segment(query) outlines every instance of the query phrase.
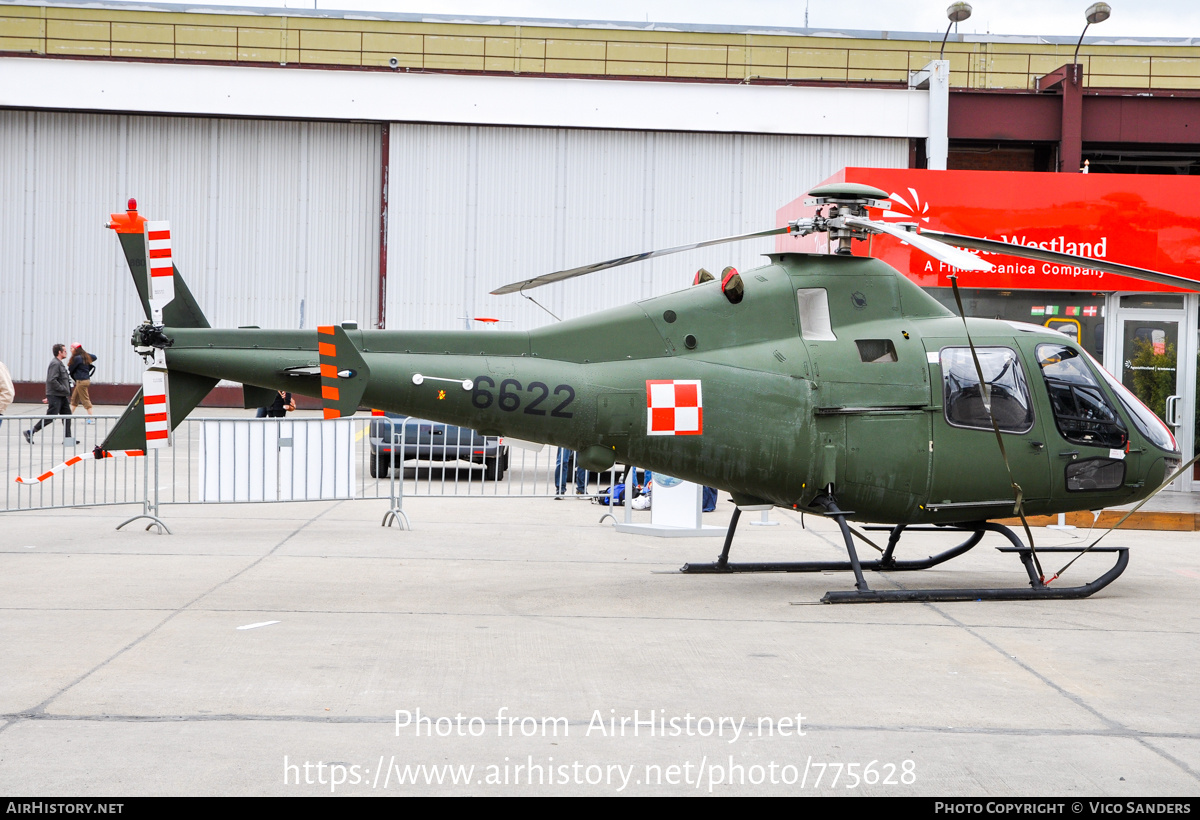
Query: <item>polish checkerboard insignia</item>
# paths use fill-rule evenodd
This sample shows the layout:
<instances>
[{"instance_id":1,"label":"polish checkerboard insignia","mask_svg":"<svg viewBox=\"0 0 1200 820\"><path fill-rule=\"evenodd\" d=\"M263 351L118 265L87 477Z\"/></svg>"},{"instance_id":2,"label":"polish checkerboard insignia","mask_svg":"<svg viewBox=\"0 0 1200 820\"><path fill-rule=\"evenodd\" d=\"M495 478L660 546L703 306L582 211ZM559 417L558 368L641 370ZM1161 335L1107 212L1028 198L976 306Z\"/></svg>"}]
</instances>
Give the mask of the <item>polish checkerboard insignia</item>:
<instances>
[{"instance_id":1,"label":"polish checkerboard insignia","mask_svg":"<svg viewBox=\"0 0 1200 820\"><path fill-rule=\"evenodd\" d=\"M647 380L647 435L701 435L703 427L701 380Z\"/></svg>"}]
</instances>

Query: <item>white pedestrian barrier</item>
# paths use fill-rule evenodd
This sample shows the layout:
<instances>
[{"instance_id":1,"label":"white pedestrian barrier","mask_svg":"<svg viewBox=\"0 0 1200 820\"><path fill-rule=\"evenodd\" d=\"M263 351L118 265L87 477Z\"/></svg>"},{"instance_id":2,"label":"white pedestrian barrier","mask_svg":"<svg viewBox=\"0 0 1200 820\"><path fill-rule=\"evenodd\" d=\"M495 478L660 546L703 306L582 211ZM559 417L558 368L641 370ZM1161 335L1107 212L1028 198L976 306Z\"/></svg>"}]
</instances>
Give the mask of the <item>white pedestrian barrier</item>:
<instances>
[{"instance_id":1,"label":"white pedestrian barrier","mask_svg":"<svg viewBox=\"0 0 1200 820\"><path fill-rule=\"evenodd\" d=\"M161 506L178 504L387 499L390 503L384 523L409 523L402 506L405 496L554 497L560 481L573 491L576 475L556 475L559 448L475 434L432 422L384 416L361 415L333 420L296 415L286 418L187 418L173 431L173 446L148 452L120 451L124 458L96 457L95 449L105 441L118 416L93 416L93 424L75 416L76 438L64 444L55 425L48 426L30 443L22 436L34 417L7 415L0 427L0 512L88 506L141 504L145 518L152 518L164 532ZM602 474L587 473L588 496L619 482L622 465Z\"/></svg>"},{"instance_id":2,"label":"white pedestrian barrier","mask_svg":"<svg viewBox=\"0 0 1200 820\"><path fill-rule=\"evenodd\" d=\"M199 431L199 502L254 502L347 499L356 497L354 427L351 418L311 422L299 420L234 420L230 419L196 420Z\"/></svg>"}]
</instances>

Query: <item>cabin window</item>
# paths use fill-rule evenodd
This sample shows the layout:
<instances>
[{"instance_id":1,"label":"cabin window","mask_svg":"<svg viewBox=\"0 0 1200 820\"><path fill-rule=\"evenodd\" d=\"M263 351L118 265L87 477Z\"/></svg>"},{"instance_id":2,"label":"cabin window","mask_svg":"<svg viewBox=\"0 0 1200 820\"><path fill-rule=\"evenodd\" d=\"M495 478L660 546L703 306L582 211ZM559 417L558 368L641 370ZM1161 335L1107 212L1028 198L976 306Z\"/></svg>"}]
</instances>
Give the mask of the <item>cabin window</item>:
<instances>
[{"instance_id":1,"label":"cabin window","mask_svg":"<svg viewBox=\"0 0 1200 820\"><path fill-rule=\"evenodd\" d=\"M861 361L869 363L897 362L898 358L894 344L890 339L856 340Z\"/></svg>"},{"instance_id":2,"label":"cabin window","mask_svg":"<svg viewBox=\"0 0 1200 820\"><path fill-rule=\"evenodd\" d=\"M1125 477L1125 461L1106 458L1094 458L1070 463L1066 467L1066 486L1069 491L1090 491L1113 490L1121 487Z\"/></svg>"},{"instance_id":3,"label":"cabin window","mask_svg":"<svg viewBox=\"0 0 1200 820\"><path fill-rule=\"evenodd\" d=\"M825 288L805 288L798 290L798 299L801 334L804 340L818 341L835 341L837 337L833 332L830 317L827 294Z\"/></svg>"},{"instance_id":4,"label":"cabin window","mask_svg":"<svg viewBox=\"0 0 1200 820\"><path fill-rule=\"evenodd\" d=\"M979 376L969 348L943 348L939 354L944 384L944 410L946 419L952 426L991 430L993 416L1001 432L1023 433L1032 429L1034 418L1031 399L1024 373L1015 351L1008 348L976 348L980 365L987 388L986 395L980 388Z\"/></svg>"},{"instance_id":5,"label":"cabin window","mask_svg":"<svg viewBox=\"0 0 1200 820\"><path fill-rule=\"evenodd\" d=\"M1072 443L1110 448L1123 448L1128 440L1127 429L1101 389L1098 381L1088 367L1079 351L1063 344L1044 344L1037 347L1037 358L1049 393L1057 427L1063 438Z\"/></svg>"}]
</instances>

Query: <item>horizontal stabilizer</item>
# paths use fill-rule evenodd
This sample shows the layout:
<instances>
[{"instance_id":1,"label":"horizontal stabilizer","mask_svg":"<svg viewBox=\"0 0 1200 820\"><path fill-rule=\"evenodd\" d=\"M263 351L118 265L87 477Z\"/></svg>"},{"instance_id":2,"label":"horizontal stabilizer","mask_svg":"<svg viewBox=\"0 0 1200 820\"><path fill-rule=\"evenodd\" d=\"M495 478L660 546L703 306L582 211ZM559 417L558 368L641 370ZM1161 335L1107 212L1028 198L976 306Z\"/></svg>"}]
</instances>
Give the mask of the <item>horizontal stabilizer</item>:
<instances>
[{"instance_id":1,"label":"horizontal stabilizer","mask_svg":"<svg viewBox=\"0 0 1200 820\"><path fill-rule=\"evenodd\" d=\"M369 380L369 370L361 354L346 332L340 325L318 326L318 349L320 366L321 394L325 418L334 418L350 416L356 412Z\"/></svg>"}]
</instances>

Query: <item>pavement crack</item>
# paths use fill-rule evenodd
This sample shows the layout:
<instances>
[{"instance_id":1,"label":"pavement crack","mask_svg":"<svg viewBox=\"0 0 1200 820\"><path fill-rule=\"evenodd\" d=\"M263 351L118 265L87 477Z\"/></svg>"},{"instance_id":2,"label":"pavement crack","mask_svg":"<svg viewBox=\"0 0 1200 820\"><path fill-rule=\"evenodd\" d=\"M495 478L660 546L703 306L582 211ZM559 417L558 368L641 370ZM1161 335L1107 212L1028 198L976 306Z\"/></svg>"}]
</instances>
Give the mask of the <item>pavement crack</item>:
<instances>
[{"instance_id":1,"label":"pavement crack","mask_svg":"<svg viewBox=\"0 0 1200 820\"><path fill-rule=\"evenodd\" d=\"M1171 763L1196 780L1200 781L1200 773L1184 762L1163 750L1146 741L1146 735L1135 731L1106 715L1086 701L1083 697L1072 692L1039 671L1029 663L1003 649L974 628L962 622L932 603L925 603L926 606L1009 661L1037 679L1063 697L1090 714L1107 726L1110 734L1132 739L1154 754Z\"/></svg>"},{"instance_id":2,"label":"pavement crack","mask_svg":"<svg viewBox=\"0 0 1200 820\"><path fill-rule=\"evenodd\" d=\"M1135 740L1153 751L1150 740L1200 740L1200 732L1145 732L1122 727L1095 729L1066 729L1023 727L918 725L899 726L876 724L833 724L805 720L804 727L807 732L831 732L920 734L1030 738L1110 738ZM142 724L173 723L298 723L320 725L392 725L395 721L394 715L343 715L263 714L245 713L144 715L110 714L70 715L28 711L12 714L0 714L0 720L91 724L100 723ZM586 729L594 723L591 717L566 718L566 726ZM479 718L484 726L508 725L493 718ZM453 716L431 714L424 716L433 721ZM1187 767L1169 755L1163 755L1188 771ZM743 719L751 722L754 716L746 715Z\"/></svg>"},{"instance_id":3,"label":"pavement crack","mask_svg":"<svg viewBox=\"0 0 1200 820\"><path fill-rule=\"evenodd\" d=\"M271 556L295 536L341 504L337 502L301 523L265 553L232 575L209 588L169 614L143 634L119 649L114 653L64 686L28 711L13 716L13 720L0 727L0 734L23 720L33 719L44 714L47 707L54 701L149 638L177 616L193 607L197 603L254 568Z\"/></svg>"}]
</instances>

